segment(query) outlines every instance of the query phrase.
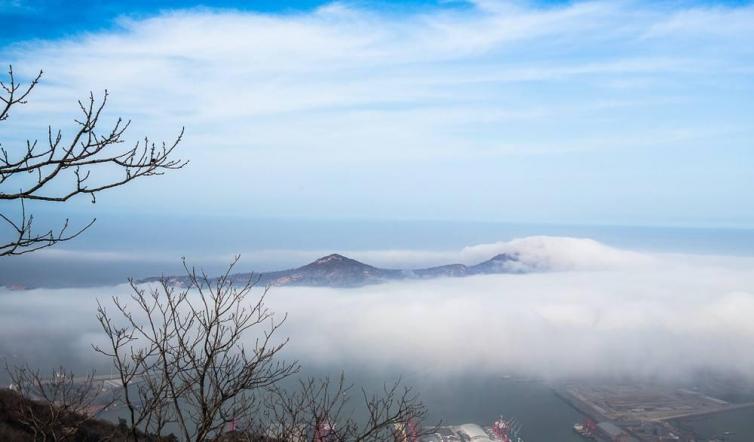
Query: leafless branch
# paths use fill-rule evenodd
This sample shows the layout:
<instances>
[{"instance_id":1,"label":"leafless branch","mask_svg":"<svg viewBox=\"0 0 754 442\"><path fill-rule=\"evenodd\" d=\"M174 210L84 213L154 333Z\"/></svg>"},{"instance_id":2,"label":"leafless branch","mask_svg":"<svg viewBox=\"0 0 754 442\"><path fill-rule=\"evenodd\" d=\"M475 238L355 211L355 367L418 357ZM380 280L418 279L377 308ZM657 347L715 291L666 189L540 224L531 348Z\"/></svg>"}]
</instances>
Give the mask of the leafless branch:
<instances>
[{"instance_id":1,"label":"leafless branch","mask_svg":"<svg viewBox=\"0 0 754 442\"><path fill-rule=\"evenodd\" d=\"M99 192L124 185L142 177L162 175L167 171L183 168L189 162L172 158L172 154L183 138L184 128L172 143L155 143L146 138L123 150L118 146L124 143L123 136L131 122L119 118L110 128L100 131L98 125L108 98L108 91L100 98L96 98L92 92L86 101L78 103L82 116L74 121L78 128L69 140L64 141L62 132L48 127L46 140L42 143L37 140L27 140L24 146L8 150L0 144L0 201L19 201L65 202L78 195L88 195L94 203ZM10 215L0 214L2 219L10 230L12 238L0 246L0 256L15 255L33 251L75 238L93 223L88 224L72 233L67 233L68 222L57 232L34 233L32 229L33 216L27 215L22 205L22 215L15 220ZM13 106L26 104L26 98L39 82L42 72L26 85L17 82L11 65L8 72L8 82L0 82L0 121L6 121Z\"/></svg>"},{"instance_id":2,"label":"leafless branch","mask_svg":"<svg viewBox=\"0 0 754 442\"><path fill-rule=\"evenodd\" d=\"M130 413L130 422L136 440L136 427L141 426L158 436L168 421L179 427L182 440L202 441L222 435L228 424L246 417L254 394L274 385L298 370L298 364L280 361L276 356L287 343L287 339L278 340L275 336L285 319L277 320L264 303L266 289L253 300L248 299L254 287L253 280L241 286L232 285L229 276L237 259L223 276L212 283L209 278L184 264L191 285L187 288L178 290L164 280L155 287L144 288L131 282L133 292L129 301L113 299L120 326L101 304L98 318L109 340L109 348L94 347L97 351L111 358L122 384L124 401ZM253 344L247 346L241 338L255 336Z\"/></svg>"},{"instance_id":3,"label":"leafless branch","mask_svg":"<svg viewBox=\"0 0 754 442\"><path fill-rule=\"evenodd\" d=\"M15 411L17 420L28 428L34 436L34 440L62 441L75 439L82 425L112 404L112 400L103 398L104 384L95 380L93 372L81 378L75 378L72 372L67 371L61 367L53 371L50 377L42 376L39 371L26 366L18 367L5 366L12 382L11 388L21 394L26 400Z\"/></svg>"},{"instance_id":4,"label":"leafless branch","mask_svg":"<svg viewBox=\"0 0 754 442\"><path fill-rule=\"evenodd\" d=\"M381 442L400 440L417 440L423 432L419 426L426 413L426 409L411 388L402 386L400 380L384 386L383 391L371 394L362 389L354 404L353 386L345 384L345 378L342 374L335 382L328 378L321 379L309 378L301 380L295 389L285 389L276 385L269 389L263 409L265 413L257 419L267 420L266 434L277 440L294 440L318 442L372 441ZM265 428L265 423L253 422L248 426L253 429ZM259 433L248 431L249 440Z\"/></svg>"}]
</instances>

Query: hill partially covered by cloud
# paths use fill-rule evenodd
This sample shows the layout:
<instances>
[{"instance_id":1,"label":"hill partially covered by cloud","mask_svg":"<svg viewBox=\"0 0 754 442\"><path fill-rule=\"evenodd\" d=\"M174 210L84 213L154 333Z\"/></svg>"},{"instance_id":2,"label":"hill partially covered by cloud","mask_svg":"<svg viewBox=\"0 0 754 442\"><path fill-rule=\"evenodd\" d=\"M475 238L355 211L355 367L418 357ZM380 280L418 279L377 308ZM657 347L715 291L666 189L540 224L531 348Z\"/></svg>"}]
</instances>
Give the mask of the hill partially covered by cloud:
<instances>
[{"instance_id":1,"label":"hill partially covered by cloud","mask_svg":"<svg viewBox=\"0 0 754 442\"><path fill-rule=\"evenodd\" d=\"M592 376L630 376L657 379L678 379L704 369L749 375L754 372L754 356L749 350L754 334L751 318L754 314L754 258L671 254L647 254L608 247L587 239L534 237L491 245L469 247L459 253L466 255L504 251L517 253L538 270L547 266L556 271L524 274L491 275L398 282L348 289L289 287L274 288L268 298L271 309L289 315L283 332L292 339L286 354L313 364L337 368L351 363L378 369L397 368L441 376L450 373L520 373L554 378ZM101 339L94 316L95 298L107 302L111 295L128 296L127 286L89 289L36 290L0 293L0 354L19 359L33 356L56 364L69 359L90 363L96 360L88 345Z\"/></svg>"}]
</instances>

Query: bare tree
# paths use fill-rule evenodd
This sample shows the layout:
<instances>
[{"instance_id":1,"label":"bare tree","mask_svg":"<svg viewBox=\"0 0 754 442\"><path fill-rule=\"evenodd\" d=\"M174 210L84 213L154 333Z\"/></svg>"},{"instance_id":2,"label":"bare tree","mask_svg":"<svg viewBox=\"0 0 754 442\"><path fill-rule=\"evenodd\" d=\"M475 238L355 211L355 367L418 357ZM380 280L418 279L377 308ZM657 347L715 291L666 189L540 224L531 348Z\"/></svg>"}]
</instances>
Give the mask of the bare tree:
<instances>
[{"instance_id":1,"label":"bare tree","mask_svg":"<svg viewBox=\"0 0 754 442\"><path fill-rule=\"evenodd\" d=\"M81 378L75 378L73 374L60 367L48 377L41 375L39 370L32 369L27 366L17 367L6 367L12 382L11 388L19 393L25 400L14 410L16 419L30 430L35 441L62 441L75 439L82 425L113 403L103 395L104 383L96 381L93 372Z\"/></svg>"},{"instance_id":2,"label":"bare tree","mask_svg":"<svg viewBox=\"0 0 754 442\"><path fill-rule=\"evenodd\" d=\"M427 411L411 387L402 386L400 380L384 385L382 391L370 394L364 388L352 396L353 386L345 384L345 378L343 374L334 383L328 378L321 379L309 378L300 380L295 389L286 389L276 385L270 388L262 406L263 413L250 424L246 435L249 441L259 434L264 434L274 439L293 441L329 442L415 440L423 433L419 426ZM358 403L351 403L354 395Z\"/></svg>"},{"instance_id":3,"label":"bare tree","mask_svg":"<svg viewBox=\"0 0 754 442\"><path fill-rule=\"evenodd\" d=\"M184 264L188 282L187 287L177 288L164 278L154 286L140 286L131 281L132 294L129 300L112 299L117 317L112 316L100 303L97 316L107 338L107 348L95 346L95 350L111 358L123 389L123 402L129 413L133 441L139 440L139 428L154 436L161 437L168 423L179 429L181 441L221 440L350 441L391 441L415 426L424 417L425 409L412 389L402 386L400 381L385 386L384 390L373 394L361 389L352 402L353 387L346 384L343 375L337 380L308 378L300 380L293 389L283 388L280 382L299 371L298 363L279 361L279 354L289 340L275 337L287 317L279 319L265 306L266 288L252 298L256 279L250 277L243 285L234 285L231 276L238 257L221 277L211 279Z\"/></svg>"},{"instance_id":4,"label":"bare tree","mask_svg":"<svg viewBox=\"0 0 754 442\"><path fill-rule=\"evenodd\" d=\"M158 437L168 421L177 426L183 440L203 441L221 434L228 423L245 418L250 408L251 395L275 384L298 370L298 364L280 361L275 357L287 343L287 339L277 340L275 335L285 318L278 321L264 303L267 290L249 303L248 297L254 287L254 280L250 279L242 286L233 285L229 277L238 257L225 274L213 281L184 264L190 282L187 288L177 289L164 280L156 287L146 289L131 282L133 293L129 301L113 299L119 318L115 320L101 304L98 309L98 318L109 341L109 348L94 347L97 351L111 358L121 380L125 405L129 411L133 437L137 438L136 427L141 426ZM247 348L241 338L249 338L253 334L254 342Z\"/></svg>"},{"instance_id":5,"label":"bare tree","mask_svg":"<svg viewBox=\"0 0 754 442\"><path fill-rule=\"evenodd\" d=\"M0 240L0 256L15 255L27 253L75 238L93 224L94 220L80 228L70 231L68 219L59 229L34 231L34 216L27 212L25 201L64 202L78 195L88 195L94 203L98 192L120 186L141 177L162 175L165 171L184 167L188 162L171 158L171 154L182 139L183 129L173 142L156 144L145 138L129 148L119 149L118 145L124 142L122 138L130 123L119 118L110 128L100 131L98 125L109 95L106 90L102 98L97 100L91 92L86 102L78 101L82 116L75 120L77 129L71 138L64 141L61 131L48 126L46 141L26 140L25 145L7 149L0 144L0 201L17 202L19 207L17 216L0 212L0 218L10 233L9 239ZM0 122L6 121L15 106L26 104L29 95L39 82L42 72L25 85L17 81L11 65L5 82L0 81Z\"/></svg>"}]
</instances>

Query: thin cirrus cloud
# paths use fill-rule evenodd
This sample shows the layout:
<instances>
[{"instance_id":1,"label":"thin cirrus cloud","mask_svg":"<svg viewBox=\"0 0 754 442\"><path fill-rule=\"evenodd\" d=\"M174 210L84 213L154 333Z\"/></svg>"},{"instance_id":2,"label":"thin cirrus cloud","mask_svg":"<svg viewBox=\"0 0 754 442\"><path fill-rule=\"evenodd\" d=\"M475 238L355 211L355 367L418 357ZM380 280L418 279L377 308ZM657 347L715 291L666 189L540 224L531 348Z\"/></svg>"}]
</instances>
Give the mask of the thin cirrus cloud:
<instances>
[{"instance_id":1,"label":"thin cirrus cloud","mask_svg":"<svg viewBox=\"0 0 754 442\"><path fill-rule=\"evenodd\" d=\"M172 138L182 124L188 126L183 152L193 160L193 167L164 180L157 196L145 186L119 201L127 205L166 204L177 211L192 210L196 197L205 200L204 209L281 216L326 216L385 217L388 213L410 218L554 220L565 221L707 222L696 214L699 204L718 222L745 224L754 219L753 208L734 204L732 192L752 177L739 159L750 149L752 104L742 99L751 92L754 6L655 5L649 2L579 2L546 7L514 2L478 1L461 8L431 7L399 12L335 2L310 11L291 13L260 13L229 10L195 9L169 11L145 18L121 17L111 29L56 40L17 42L0 50L26 76L44 67L47 81L37 89L30 105L14 118L19 138L39 133L41 120L66 127L75 114L75 98L107 88L112 94L109 114L134 118L133 137L148 133L158 138ZM472 196L479 188L517 189L481 198ZM659 202L644 199L648 189L654 190ZM624 201L619 212L612 204L616 197Z\"/></svg>"}]
</instances>

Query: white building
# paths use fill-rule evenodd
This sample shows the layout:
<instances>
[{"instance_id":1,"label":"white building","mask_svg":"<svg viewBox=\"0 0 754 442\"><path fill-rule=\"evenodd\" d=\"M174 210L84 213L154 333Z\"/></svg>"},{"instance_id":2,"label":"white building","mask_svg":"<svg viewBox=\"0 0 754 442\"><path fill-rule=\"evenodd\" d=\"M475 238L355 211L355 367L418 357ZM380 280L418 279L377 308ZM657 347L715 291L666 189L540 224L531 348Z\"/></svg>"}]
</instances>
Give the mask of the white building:
<instances>
[{"instance_id":1,"label":"white building","mask_svg":"<svg viewBox=\"0 0 754 442\"><path fill-rule=\"evenodd\" d=\"M469 424L464 424L457 427L456 426L456 430L463 440L467 442L493 442L488 435L481 426L471 423Z\"/></svg>"}]
</instances>

